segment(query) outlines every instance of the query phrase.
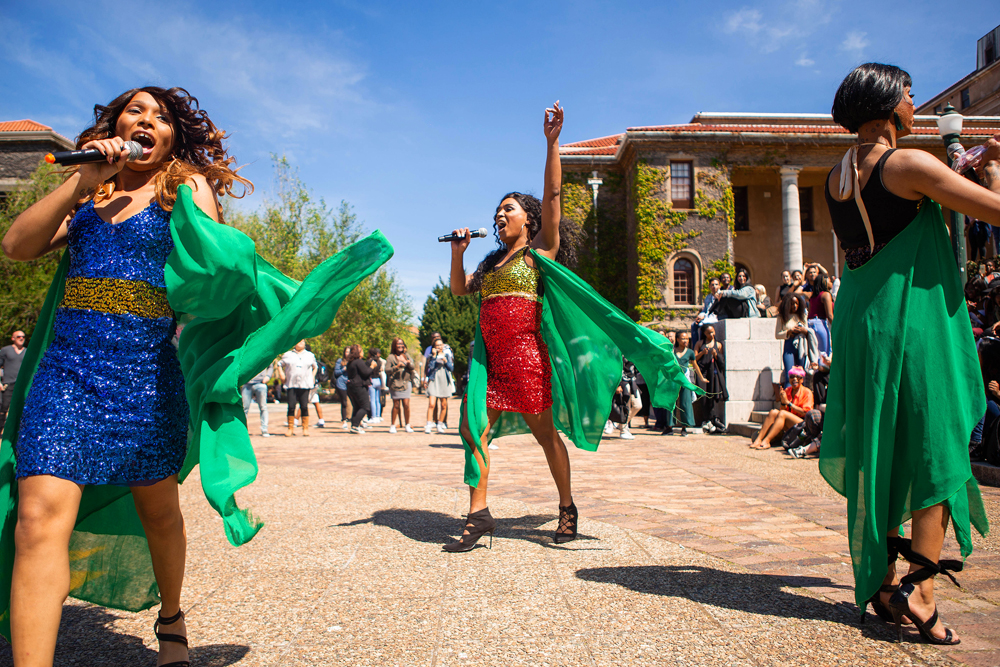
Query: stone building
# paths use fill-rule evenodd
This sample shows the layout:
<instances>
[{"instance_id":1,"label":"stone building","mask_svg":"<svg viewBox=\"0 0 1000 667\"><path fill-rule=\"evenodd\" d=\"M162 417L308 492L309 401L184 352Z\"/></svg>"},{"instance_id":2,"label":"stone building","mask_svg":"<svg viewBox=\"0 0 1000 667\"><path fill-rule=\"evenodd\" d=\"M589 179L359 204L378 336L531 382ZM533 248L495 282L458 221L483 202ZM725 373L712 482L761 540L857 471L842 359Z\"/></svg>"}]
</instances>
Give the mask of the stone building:
<instances>
[{"instance_id":1,"label":"stone building","mask_svg":"<svg viewBox=\"0 0 1000 667\"><path fill-rule=\"evenodd\" d=\"M966 76L917 108L917 114L940 114L944 107L950 104L964 116L1000 116L1000 25L977 41L976 69Z\"/></svg>"},{"instance_id":2,"label":"stone building","mask_svg":"<svg viewBox=\"0 0 1000 667\"><path fill-rule=\"evenodd\" d=\"M49 127L31 120L17 120L15 121L0 121L0 204L4 200L9 192L16 189L37 167L47 153L64 150L71 150L75 148L75 143L55 132Z\"/></svg>"},{"instance_id":3,"label":"stone building","mask_svg":"<svg viewBox=\"0 0 1000 667\"><path fill-rule=\"evenodd\" d=\"M699 113L686 124L632 127L620 134L566 144L560 148L564 175L564 214L582 226L587 233L578 271L615 304L643 321L662 321L668 328L684 328L701 306L706 275L730 263L749 270L753 284L763 284L773 300L782 270L817 261L839 276L842 258L832 227L824 196L825 177L856 139L832 121L830 114L793 114ZM944 160L944 148L933 115L916 118L914 134L901 140L900 147L925 149ZM967 117L962 140L973 146L1000 131L1000 118Z\"/></svg>"}]
</instances>

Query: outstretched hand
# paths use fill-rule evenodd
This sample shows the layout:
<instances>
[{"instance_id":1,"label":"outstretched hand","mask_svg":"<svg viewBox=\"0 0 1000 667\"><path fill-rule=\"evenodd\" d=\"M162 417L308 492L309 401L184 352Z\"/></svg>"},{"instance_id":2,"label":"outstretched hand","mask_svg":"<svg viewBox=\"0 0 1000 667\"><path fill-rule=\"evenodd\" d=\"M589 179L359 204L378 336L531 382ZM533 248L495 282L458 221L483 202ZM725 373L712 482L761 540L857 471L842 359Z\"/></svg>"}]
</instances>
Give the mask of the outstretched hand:
<instances>
[{"instance_id":1,"label":"outstretched hand","mask_svg":"<svg viewBox=\"0 0 1000 667\"><path fill-rule=\"evenodd\" d=\"M460 254L465 252L471 241L471 233L469 228L454 229L452 233L460 238L453 239L451 242L452 249Z\"/></svg>"},{"instance_id":2,"label":"outstretched hand","mask_svg":"<svg viewBox=\"0 0 1000 667\"><path fill-rule=\"evenodd\" d=\"M560 107L558 99L552 107L545 110L544 133L549 142L554 142L558 140L562 128L564 116L564 109Z\"/></svg>"}]
</instances>

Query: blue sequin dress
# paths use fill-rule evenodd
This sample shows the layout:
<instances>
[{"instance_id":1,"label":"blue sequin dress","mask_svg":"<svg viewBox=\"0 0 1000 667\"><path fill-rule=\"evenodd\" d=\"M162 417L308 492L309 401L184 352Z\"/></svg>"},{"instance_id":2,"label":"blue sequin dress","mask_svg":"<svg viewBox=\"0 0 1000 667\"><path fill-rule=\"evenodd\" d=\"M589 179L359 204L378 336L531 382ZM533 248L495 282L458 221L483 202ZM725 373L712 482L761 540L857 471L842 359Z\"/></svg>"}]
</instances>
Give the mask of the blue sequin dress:
<instances>
[{"instance_id":1,"label":"blue sequin dress","mask_svg":"<svg viewBox=\"0 0 1000 667\"><path fill-rule=\"evenodd\" d=\"M16 476L50 475L83 484L148 485L179 472L186 454L189 410L184 393L184 379L173 342L177 321L167 303L164 266L174 246L170 232L170 214L154 202L138 214L117 224L106 223L87 202L71 220L68 230L69 268L64 296L55 316L53 340L42 358L27 396L15 448Z\"/></svg>"}]
</instances>

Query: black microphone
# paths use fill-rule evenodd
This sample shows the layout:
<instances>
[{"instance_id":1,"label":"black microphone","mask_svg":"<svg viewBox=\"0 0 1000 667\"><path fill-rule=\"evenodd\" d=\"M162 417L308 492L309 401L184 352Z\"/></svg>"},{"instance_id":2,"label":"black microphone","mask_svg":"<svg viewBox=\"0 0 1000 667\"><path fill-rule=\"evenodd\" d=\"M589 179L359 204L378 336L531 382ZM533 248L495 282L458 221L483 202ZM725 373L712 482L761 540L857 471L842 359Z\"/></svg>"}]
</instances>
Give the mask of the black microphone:
<instances>
[{"instance_id":1,"label":"black microphone","mask_svg":"<svg viewBox=\"0 0 1000 667\"><path fill-rule=\"evenodd\" d=\"M438 242L450 242L454 240L460 240L464 238L464 236L452 233L447 235L438 237ZM471 238L479 238L486 237L488 232L487 232L486 228L481 228L477 230L471 231Z\"/></svg>"},{"instance_id":2,"label":"black microphone","mask_svg":"<svg viewBox=\"0 0 1000 667\"><path fill-rule=\"evenodd\" d=\"M107 157L100 151L96 149L88 149L84 150L62 151L47 154L44 159L47 163L68 166L106 161ZM122 147L128 152L124 157L126 161L137 161L143 156L143 147L140 143L133 141L125 141Z\"/></svg>"}]
</instances>

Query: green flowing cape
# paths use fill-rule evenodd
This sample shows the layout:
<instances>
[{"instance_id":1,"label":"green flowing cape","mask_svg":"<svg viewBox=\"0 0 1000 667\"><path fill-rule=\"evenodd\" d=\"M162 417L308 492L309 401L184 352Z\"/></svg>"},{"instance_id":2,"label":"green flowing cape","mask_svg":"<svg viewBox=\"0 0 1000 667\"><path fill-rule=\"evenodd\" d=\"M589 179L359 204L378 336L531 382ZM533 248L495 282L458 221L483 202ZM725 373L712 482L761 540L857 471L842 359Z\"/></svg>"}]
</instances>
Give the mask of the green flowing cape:
<instances>
[{"instance_id":1,"label":"green flowing cape","mask_svg":"<svg viewBox=\"0 0 1000 667\"><path fill-rule=\"evenodd\" d=\"M849 541L856 584L856 601L860 608L878 589L887 571L887 533L907 520L913 511L944 502L950 514L963 559L972 552L970 521L983 536L989 529L978 486L972 475L968 447L972 429L985 412L985 392L964 295L940 208L935 202L925 199L916 218L881 251L859 268L845 271L838 295L832 333L833 351L819 468L826 481L847 500Z\"/></svg>"},{"instance_id":2,"label":"green flowing cape","mask_svg":"<svg viewBox=\"0 0 1000 667\"><path fill-rule=\"evenodd\" d=\"M170 222L174 246L165 268L168 301L175 312L192 318L181 334L178 351L190 413L187 455L180 474L181 481L200 463L202 488L211 506L221 515L228 540L237 546L251 540L263 524L237 505L234 493L254 481L258 468L248 434L239 387L301 339L319 335L328 328L345 296L393 255L393 248L378 230L317 266L302 283L288 278L255 253L254 242L241 232L212 220L194 205L189 186L180 186ZM149 608L159 601L146 537L127 486L85 486L70 543L71 596L104 606L132 611ZM17 506L14 449L24 402L40 359L52 340L55 312L62 298L69 261L68 251L57 269L25 356L14 391L0 446L0 507L5 516L0 540L0 633L10 638L10 591Z\"/></svg>"},{"instance_id":3,"label":"green flowing cape","mask_svg":"<svg viewBox=\"0 0 1000 667\"><path fill-rule=\"evenodd\" d=\"M550 356L553 422L578 448L596 452L611 409L612 399L622 377L622 356L633 362L646 380L651 396L651 405L672 410L682 385L700 395L705 392L689 381L676 359L669 339L636 323L597 293L572 271L532 250L531 254L540 272L544 287L541 332ZM483 434L488 426L486 401L487 383L487 355L480 327L477 322L473 356L470 362L469 382L461 414L462 426L460 430L465 447L465 484L478 487L480 470L473 448L478 449L484 461L489 459L479 437L471 443L468 436ZM487 438L530 432L520 413L503 412L489 433Z\"/></svg>"}]
</instances>

